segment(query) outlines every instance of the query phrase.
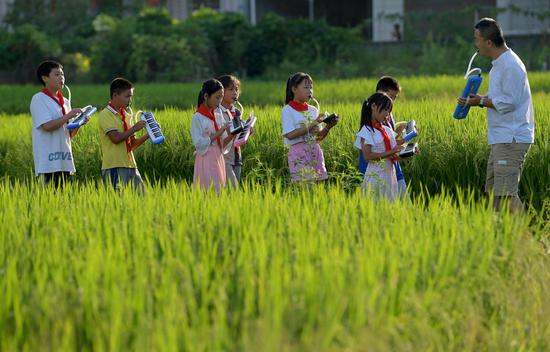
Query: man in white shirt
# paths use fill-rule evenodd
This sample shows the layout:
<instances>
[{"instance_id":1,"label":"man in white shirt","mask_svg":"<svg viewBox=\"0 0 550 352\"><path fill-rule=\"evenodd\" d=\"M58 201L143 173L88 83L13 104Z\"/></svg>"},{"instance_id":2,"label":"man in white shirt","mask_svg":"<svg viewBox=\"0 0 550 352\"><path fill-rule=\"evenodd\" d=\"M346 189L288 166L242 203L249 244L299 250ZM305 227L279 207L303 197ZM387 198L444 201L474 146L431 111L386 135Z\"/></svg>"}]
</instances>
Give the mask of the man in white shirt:
<instances>
[{"instance_id":1,"label":"man in white shirt","mask_svg":"<svg viewBox=\"0 0 550 352\"><path fill-rule=\"evenodd\" d=\"M52 183L59 188L75 171L71 143L71 138L76 134L77 129L70 131L66 128L69 120L80 113L82 109L71 109L70 101L62 96L61 90L65 82L62 64L53 61L45 61L40 64L37 70L37 79L45 88L33 96L30 105L30 110L32 117L32 138L35 172L37 179L44 184Z\"/></svg>"},{"instance_id":2,"label":"man in white shirt","mask_svg":"<svg viewBox=\"0 0 550 352\"><path fill-rule=\"evenodd\" d=\"M470 95L469 99L458 98L459 105L478 106L482 108L487 108L488 126L488 142L491 147L487 168L485 191L494 193L494 208L501 209L503 201L508 200L510 209L515 212L522 210L523 205L518 195L518 188L524 161L531 144L534 144L534 113L531 93L525 66L521 60L505 43L503 33L495 20L488 18L483 18L474 27L475 44L480 54L491 58L493 66L489 74L489 88L486 96Z\"/></svg>"}]
</instances>

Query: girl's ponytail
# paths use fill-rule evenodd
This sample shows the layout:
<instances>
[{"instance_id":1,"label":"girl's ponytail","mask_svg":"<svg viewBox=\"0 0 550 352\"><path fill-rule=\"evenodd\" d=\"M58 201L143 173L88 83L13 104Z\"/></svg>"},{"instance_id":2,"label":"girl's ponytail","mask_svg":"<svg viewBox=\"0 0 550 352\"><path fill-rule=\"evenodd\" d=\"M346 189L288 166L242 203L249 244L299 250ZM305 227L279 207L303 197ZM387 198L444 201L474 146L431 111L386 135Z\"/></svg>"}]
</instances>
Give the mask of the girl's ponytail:
<instances>
[{"instance_id":1,"label":"girl's ponytail","mask_svg":"<svg viewBox=\"0 0 550 352\"><path fill-rule=\"evenodd\" d=\"M364 126L368 127L373 128L372 104L376 105L378 111L387 110L391 111L393 106L391 98L387 94L378 92L373 94L368 98L364 102L362 106L361 115L361 124L360 129Z\"/></svg>"}]
</instances>

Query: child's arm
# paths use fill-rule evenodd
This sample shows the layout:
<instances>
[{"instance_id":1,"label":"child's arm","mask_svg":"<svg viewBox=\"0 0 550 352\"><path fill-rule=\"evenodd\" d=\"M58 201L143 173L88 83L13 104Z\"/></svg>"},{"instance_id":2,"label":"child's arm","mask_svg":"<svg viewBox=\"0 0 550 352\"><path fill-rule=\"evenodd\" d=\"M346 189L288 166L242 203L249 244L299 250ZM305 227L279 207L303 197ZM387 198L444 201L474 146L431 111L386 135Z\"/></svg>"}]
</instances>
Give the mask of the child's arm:
<instances>
[{"instance_id":1,"label":"child's arm","mask_svg":"<svg viewBox=\"0 0 550 352\"><path fill-rule=\"evenodd\" d=\"M321 114L320 114L316 120L312 121L309 125L301 127L298 128L286 134L285 137L291 140L300 137L309 133L317 134L321 131L319 131L319 126L322 120L323 118L324 120L325 114L323 113Z\"/></svg>"},{"instance_id":2,"label":"child's arm","mask_svg":"<svg viewBox=\"0 0 550 352\"><path fill-rule=\"evenodd\" d=\"M327 124L325 128L324 128L318 133L317 138L318 141L322 141L328 134L330 129L335 126L338 122L337 118L336 120L335 118L332 122L328 123Z\"/></svg>"},{"instance_id":3,"label":"child's arm","mask_svg":"<svg viewBox=\"0 0 550 352\"><path fill-rule=\"evenodd\" d=\"M77 134L80 127L78 127L69 131L70 138L73 139L76 135Z\"/></svg>"},{"instance_id":4,"label":"child's arm","mask_svg":"<svg viewBox=\"0 0 550 352\"><path fill-rule=\"evenodd\" d=\"M145 133L142 137L135 139L137 138L131 138L131 144L132 150L134 150L141 146L149 137L148 133Z\"/></svg>"},{"instance_id":5,"label":"child's arm","mask_svg":"<svg viewBox=\"0 0 550 352\"><path fill-rule=\"evenodd\" d=\"M126 131L125 132L121 132L114 130L107 132L107 135L114 144L118 144L124 141L129 138L133 135L138 131L144 128L146 123L142 120L140 120L134 125Z\"/></svg>"},{"instance_id":6,"label":"child's arm","mask_svg":"<svg viewBox=\"0 0 550 352\"><path fill-rule=\"evenodd\" d=\"M225 138L223 142L223 146L225 147L238 135L231 135L229 131L228 132L228 137Z\"/></svg>"},{"instance_id":7,"label":"child's arm","mask_svg":"<svg viewBox=\"0 0 550 352\"><path fill-rule=\"evenodd\" d=\"M393 148L391 150L380 153L376 153L372 152L372 146L368 144L365 143L364 139L361 139L361 144L363 155L365 160L380 160L384 158L387 158L394 155L398 153L403 149L403 145L397 145Z\"/></svg>"},{"instance_id":8,"label":"child's arm","mask_svg":"<svg viewBox=\"0 0 550 352\"><path fill-rule=\"evenodd\" d=\"M213 142L214 141L219 137L221 137L228 127L229 125L229 123L223 123L221 127L216 133L210 136L210 140ZM225 143L225 140L224 141Z\"/></svg>"},{"instance_id":9,"label":"child's arm","mask_svg":"<svg viewBox=\"0 0 550 352\"><path fill-rule=\"evenodd\" d=\"M395 131L397 135L400 135L407 126L407 125L406 121L405 123L402 123L398 125L396 125Z\"/></svg>"},{"instance_id":10,"label":"child's arm","mask_svg":"<svg viewBox=\"0 0 550 352\"><path fill-rule=\"evenodd\" d=\"M300 137L309 133L313 132L318 125L315 121L308 126L306 126L300 127L286 134L285 137L289 139L290 140Z\"/></svg>"},{"instance_id":11,"label":"child's arm","mask_svg":"<svg viewBox=\"0 0 550 352\"><path fill-rule=\"evenodd\" d=\"M60 128L69 121L69 120L77 115L82 112L82 109L76 108L70 111L66 114L61 117L47 122L41 125L41 128L48 132L52 132Z\"/></svg>"}]
</instances>

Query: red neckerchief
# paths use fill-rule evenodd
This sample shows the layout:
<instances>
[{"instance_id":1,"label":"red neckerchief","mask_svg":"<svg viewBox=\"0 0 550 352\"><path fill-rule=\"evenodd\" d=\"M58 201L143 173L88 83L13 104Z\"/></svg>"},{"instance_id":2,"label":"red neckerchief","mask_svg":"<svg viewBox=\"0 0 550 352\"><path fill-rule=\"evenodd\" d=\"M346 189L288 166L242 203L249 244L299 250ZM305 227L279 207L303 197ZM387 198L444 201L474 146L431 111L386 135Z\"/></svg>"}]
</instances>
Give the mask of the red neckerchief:
<instances>
[{"instance_id":1,"label":"red neckerchief","mask_svg":"<svg viewBox=\"0 0 550 352\"><path fill-rule=\"evenodd\" d=\"M212 121L213 121L214 125L215 133L219 132L219 127L216 120L214 112L210 110L203 104L201 104L196 111L197 112L204 116ZM221 140L219 136L216 139L219 146L222 148Z\"/></svg>"},{"instance_id":2,"label":"red neckerchief","mask_svg":"<svg viewBox=\"0 0 550 352\"><path fill-rule=\"evenodd\" d=\"M383 125L379 123L374 123L373 126L376 129L381 132L384 141L385 147L385 151L389 151L392 149L391 146L391 142L389 137ZM392 162L395 161L392 156L390 159Z\"/></svg>"},{"instance_id":3,"label":"red neckerchief","mask_svg":"<svg viewBox=\"0 0 550 352\"><path fill-rule=\"evenodd\" d=\"M64 105L64 98L61 92L59 91L56 92L57 97L53 95L50 91L45 88L41 91L52 99L61 107L63 116L66 115L66 111Z\"/></svg>"},{"instance_id":4,"label":"red neckerchief","mask_svg":"<svg viewBox=\"0 0 550 352\"><path fill-rule=\"evenodd\" d=\"M288 105L294 109L295 110L299 112L307 111L309 107L310 106L306 103L308 102L297 102L292 100L288 102Z\"/></svg>"},{"instance_id":5,"label":"red neckerchief","mask_svg":"<svg viewBox=\"0 0 550 352\"><path fill-rule=\"evenodd\" d=\"M126 120L126 112L123 106L120 110L115 107L112 103L113 102L109 102L108 105L121 116L121 119L123 123L123 128L124 132L128 131L129 127ZM125 139L126 149L127 149L128 157L130 160L130 155L132 151L131 138L130 136L129 138Z\"/></svg>"}]
</instances>

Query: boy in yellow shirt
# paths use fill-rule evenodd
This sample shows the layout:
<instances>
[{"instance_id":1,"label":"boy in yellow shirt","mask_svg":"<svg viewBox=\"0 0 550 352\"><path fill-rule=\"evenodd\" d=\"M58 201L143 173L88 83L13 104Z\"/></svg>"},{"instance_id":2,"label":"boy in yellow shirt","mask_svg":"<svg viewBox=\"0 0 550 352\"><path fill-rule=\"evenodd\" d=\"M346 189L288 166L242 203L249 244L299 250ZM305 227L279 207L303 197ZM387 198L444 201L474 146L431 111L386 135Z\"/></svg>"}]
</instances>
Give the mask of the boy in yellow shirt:
<instances>
[{"instance_id":1,"label":"boy in yellow shirt","mask_svg":"<svg viewBox=\"0 0 550 352\"><path fill-rule=\"evenodd\" d=\"M147 133L137 139L134 134L145 127L145 121L140 120L130 127L131 116L125 109L130 106L132 99L134 90L133 85L129 80L122 78L116 78L111 82L110 89L110 93L111 99L106 108L99 113L98 119L98 123L100 131L100 139L102 154L102 168L101 173L104 181L111 184L116 190L130 183L137 189L143 191L144 185L134 158L133 151L144 143L149 137Z\"/></svg>"}]
</instances>

